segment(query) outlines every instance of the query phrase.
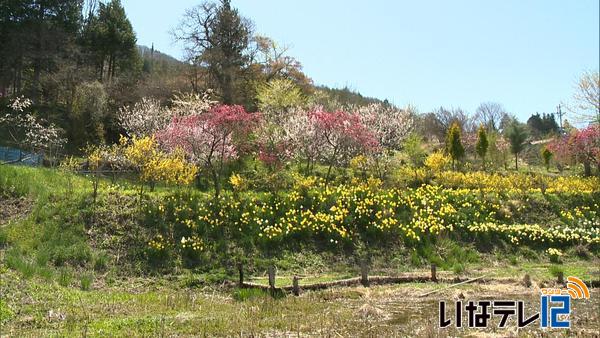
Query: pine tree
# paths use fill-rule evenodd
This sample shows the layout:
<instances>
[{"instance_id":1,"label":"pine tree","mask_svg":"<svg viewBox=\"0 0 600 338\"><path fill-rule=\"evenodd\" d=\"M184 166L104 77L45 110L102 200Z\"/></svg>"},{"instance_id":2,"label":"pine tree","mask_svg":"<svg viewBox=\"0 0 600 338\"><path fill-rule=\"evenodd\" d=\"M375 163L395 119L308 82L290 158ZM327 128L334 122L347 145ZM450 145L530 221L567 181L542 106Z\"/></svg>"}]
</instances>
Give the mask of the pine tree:
<instances>
[{"instance_id":1,"label":"pine tree","mask_svg":"<svg viewBox=\"0 0 600 338\"><path fill-rule=\"evenodd\" d=\"M452 159L452 163L454 171L456 168L456 161L461 159L464 155L465 151L461 141L461 129L458 123L454 122L448 132L446 142L447 151Z\"/></svg>"},{"instance_id":2,"label":"pine tree","mask_svg":"<svg viewBox=\"0 0 600 338\"><path fill-rule=\"evenodd\" d=\"M102 81L110 81L122 71L140 68L136 64L139 59L136 46L137 39L135 33L122 5L120 0L111 0L108 4L100 3L98 11L89 18L89 24L84 28L83 39L92 60L96 65L98 73L98 78Z\"/></svg>"},{"instance_id":3,"label":"pine tree","mask_svg":"<svg viewBox=\"0 0 600 338\"><path fill-rule=\"evenodd\" d=\"M511 153L515 155L515 170L518 170L518 156L521 151L525 149L525 142L528 136L526 129L517 121L513 121L507 130L506 135L509 141Z\"/></svg>"},{"instance_id":4,"label":"pine tree","mask_svg":"<svg viewBox=\"0 0 600 338\"><path fill-rule=\"evenodd\" d=\"M550 162L551 159L553 155L551 151L546 147L544 147L543 149L542 147L541 155L543 159L547 171L549 170Z\"/></svg>"},{"instance_id":5,"label":"pine tree","mask_svg":"<svg viewBox=\"0 0 600 338\"><path fill-rule=\"evenodd\" d=\"M479 156L482 160L482 165L485 172L485 157L487 153L489 145L486 129L482 124L479 129L478 132L478 140L476 146L476 151Z\"/></svg>"}]
</instances>

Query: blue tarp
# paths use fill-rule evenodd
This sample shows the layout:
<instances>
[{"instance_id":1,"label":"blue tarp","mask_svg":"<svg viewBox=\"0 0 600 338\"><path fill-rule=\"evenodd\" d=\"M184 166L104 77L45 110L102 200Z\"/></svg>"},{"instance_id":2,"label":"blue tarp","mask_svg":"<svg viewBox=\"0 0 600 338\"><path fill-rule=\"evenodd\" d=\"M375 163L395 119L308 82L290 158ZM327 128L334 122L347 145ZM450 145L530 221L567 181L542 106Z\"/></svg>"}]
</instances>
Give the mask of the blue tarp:
<instances>
[{"instance_id":1,"label":"blue tarp","mask_svg":"<svg viewBox=\"0 0 600 338\"><path fill-rule=\"evenodd\" d=\"M13 162L18 161L18 163L29 165L41 165L43 160L43 156L39 154L34 154L23 151L19 149L12 148L6 147L0 147L0 162Z\"/></svg>"}]
</instances>

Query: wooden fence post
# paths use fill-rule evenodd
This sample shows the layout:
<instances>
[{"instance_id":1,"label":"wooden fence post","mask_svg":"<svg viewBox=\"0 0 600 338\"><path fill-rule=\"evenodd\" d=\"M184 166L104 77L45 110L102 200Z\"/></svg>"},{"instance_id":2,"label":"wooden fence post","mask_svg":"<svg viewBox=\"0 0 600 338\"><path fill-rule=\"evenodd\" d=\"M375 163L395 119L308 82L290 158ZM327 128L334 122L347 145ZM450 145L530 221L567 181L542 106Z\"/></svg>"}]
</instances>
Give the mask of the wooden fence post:
<instances>
[{"instance_id":1,"label":"wooden fence post","mask_svg":"<svg viewBox=\"0 0 600 338\"><path fill-rule=\"evenodd\" d=\"M366 259L365 259L361 261L361 283L364 287L368 287L369 286L368 273L368 263Z\"/></svg>"},{"instance_id":2,"label":"wooden fence post","mask_svg":"<svg viewBox=\"0 0 600 338\"><path fill-rule=\"evenodd\" d=\"M559 271L557 275L557 282L560 284L564 284L564 273L561 271Z\"/></svg>"},{"instance_id":3,"label":"wooden fence post","mask_svg":"<svg viewBox=\"0 0 600 338\"><path fill-rule=\"evenodd\" d=\"M269 265L268 272L268 279L269 285L271 290L274 291L275 287L275 268L273 265Z\"/></svg>"},{"instance_id":4,"label":"wooden fence post","mask_svg":"<svg viewBox=\"0 0 600 338\"><path fill-rule=\"evenodd\" d=\"M293 278L293 293L295 296L299 296L300 292L299 287L299 280L298 276L294 275Z\"/></svg>"},{"instance_id":5,"label":"wooden fence post","mask_svg":"<svg viewBox=\"0 0 600 338\"><path fill-rule=\"evenodd\" d=\"M431 279L433 282L437 282L436 270L436 266L435 264L431 264Z\"/></svg>"}]
</instances>

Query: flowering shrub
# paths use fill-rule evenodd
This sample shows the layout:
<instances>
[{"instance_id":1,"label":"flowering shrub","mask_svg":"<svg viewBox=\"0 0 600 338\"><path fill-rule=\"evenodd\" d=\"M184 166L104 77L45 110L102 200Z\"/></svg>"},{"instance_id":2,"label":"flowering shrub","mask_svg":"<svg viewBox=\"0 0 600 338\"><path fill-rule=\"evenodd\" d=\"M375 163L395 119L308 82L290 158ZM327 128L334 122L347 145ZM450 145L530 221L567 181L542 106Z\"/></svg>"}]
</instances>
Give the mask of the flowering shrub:
<instances>
[{"instance_id":1,"label":"flowering shrub","mask_svg":"<svg viewBox=\"0 0 600 338\"><path fill-rule=\"evenodd\" d=\"M134 137L130 140L124 137L122 137L120 142L124 156L129 163L129 165L137 170L140 176L142 182L153 184L156 182L162 181L173 184L186 185L190 184L195 178L197 171L196 167L188 163L185 159L181 151L177 151L167 154L160 150L156 141L153 137L148 137L138 138Z\"/></svg>"},{"instance_id":2,"label":"flowering shrub","mask_svg":"<svg viewBox=\"0 0 600 338\"><path fill-rule=\"evenodd\" d=\"M442 152L434 152L427 157L424 163L425 167L434 173L439 172L447 168L451 161L451 159Z\"/></svg>"}]
</instances>

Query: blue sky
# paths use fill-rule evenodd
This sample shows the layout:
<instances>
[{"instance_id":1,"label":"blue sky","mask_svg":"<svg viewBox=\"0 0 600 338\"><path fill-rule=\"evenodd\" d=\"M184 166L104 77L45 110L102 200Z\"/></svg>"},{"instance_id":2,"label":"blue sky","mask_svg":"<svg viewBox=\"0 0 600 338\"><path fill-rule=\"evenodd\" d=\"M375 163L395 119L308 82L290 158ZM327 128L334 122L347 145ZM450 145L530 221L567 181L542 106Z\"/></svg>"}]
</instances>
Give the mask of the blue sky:
<instances>
[{"instance_id":1,"label":"blue sky","mask_svg":"<svg viewBox=\"0 0 600 338\"><path fill-rule=\"evenodd\" d=\"M245 16L253 21L257 32L290 47L289 54L301 61L305 71L316 83L337 87L347 86L368 96L386 98L398 105L413 104L423 113L441 106L462 108L472 114L481 101L501 102L508 111L523 119L536 112L554 112L557 104L572 97L574 83L582 71L599 69L599 11L599 0L561 0L444 1L340 0L232 0L232 4ZM123 4L137 34L138 43L150 46L177 57L182 57L181 47L173 43L168 31L179 22L185 9L200 4L199 0L177 0L163 1L123 0Z\"/></svg>"}]
</instances>

